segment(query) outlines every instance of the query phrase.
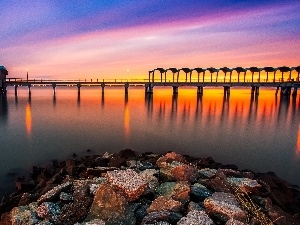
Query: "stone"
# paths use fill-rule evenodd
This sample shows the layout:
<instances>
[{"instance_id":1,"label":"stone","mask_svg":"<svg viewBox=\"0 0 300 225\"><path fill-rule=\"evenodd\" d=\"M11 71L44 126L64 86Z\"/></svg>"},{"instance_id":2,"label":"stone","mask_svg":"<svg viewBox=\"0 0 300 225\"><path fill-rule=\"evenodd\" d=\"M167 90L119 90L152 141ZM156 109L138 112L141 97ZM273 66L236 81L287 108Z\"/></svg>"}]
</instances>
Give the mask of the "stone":
<instances>
[{"instance_id":1,"label":"stone","mask_svg":"<svg viewBox=\"0 0 300 225\"><path fill-rule=\"evenodd\" d=\"M154 174L158 174L159 172L158 170L154 169L146 169L144 170L139 173L140 177L148 183L148 188L149 186L150 191L154 192L154 190L158 187L159 183L158 179L154 176Z\"/></svg>"},{"instance_id":2,"label":"stone","mask_svg":"<svg viewBox=\"0 0 300 225\"><path fill-rule=\"evenodd\" d=\"M121 191L126 197L128 201L133 201L139 198L145 191L147 187L147 181L146 181L137 173L133 170L132 169L128 169L126 170L122 170L108 171L106 175L106 177L109 183L114 187Z\"/></svg>"},{"instance_id":3,"label":"stone","mask_svg":"<svg viewBox=\"0 0 300 225\"><path fill-rule=\"evenodd\" d=\"M145 216L141 224L145 225L148 224L166 224L164 223L176 224L182 217L183 216L179 213L172 212L161 210L162 211L158 211L152 212Z\"/></svg>"},{"instance_id":4,"label":"stone","mask_svg":"<svg viewBox=\"0 0 300 225\"><path fill-rule=\"evenodd\" d=\"M286 213L281 209L278 207L274 205L268 212L269 215L272 221L274 221L274 224L279 225L291 225L300 224L300 218L296 218Z\"/></svg>"},{"instance_id":5,"label":"stone","mask_svg":"<svg viewBox=\"0 0 300 225\"><path fill-rule=\"evenodd\" d=\"M86 174L89 178L89 176L101 177L108 171L118 170L118 168L116 167L96 167L94 168L87 168L86 173Z\"/></svg>"},{"instance_id":6,"label":"stone","mask_svg":"<svg viewBox=\"0 0 300 225\"><path fill-rule=\"evenodd\" d=\"M88 214L91 205L93 201L92 197L89 194L89 186L90 180L75 180L73 183L72 193L73 199L74 200L70 202L63 205L61 209L61 213L58 218L61 224L68 225L73 225L75 222L84 220Z\"/></svg>"},{"instance_id":7,"label":"stone","mask_svg":"<svg viewBox=\"0 0 300 225\"><path fill-rule=\"evenodd\" d=\"M163 196L159 196L159 197L155 199L147 210L148 214L149 213L156 211L167 211L180 212L182 208L182 203L178 201Z\"/></svg>"},{"instance_id":8,"label":"stone","mask_svg":"<svg viewBox=\"0 0 300 225\"><path fill-rule=\"evenodd\" d=\"M249 193L257 192L261 187L261 185L255 180L254 180L247 178L239 178L234 177L230 178L227 178L227 181L231 184L240 188L242 192Z\"/></svg>"},{"instance_id":9,"label":"stone","mask_svg":"<svg viewBox=\"0 0 300 225\"><path fill-rule=\"evenodd\" d=\"M245 222L247 218L247 216L245 212L240 208L238 203L234 196L234 195L228 193L220 192L215 192L209 197L204 200L204 204L206 211L211 216L216 217L222 220L222 221L226 221L232 218L240 221Z\"/></svg>"},{"instance_id":10,"label":"stone","mask_svg":"<svg viewBox=\"0 0 300 225\"><path fill-rule=\"evenodd\" d=\"M49 202L44 202L40 204L37 209L37 214L39 218L45 219L50 221L51 222L55 223L59 223L59 221L58 217L61 213L61 209L59 205L57 203Z\"/></svg>"},{"instance_id":11,"label":"stone","mask_svg":"<svg viewBox=\"0 0 300 225\"><path fill-rule=\"evenodd\" d=\"M225 225L247 225L247 224L240 221L236 220L232 218L228 220Z\"/></svg>"},{"instance_id":12,"label":"stone","mask_svg":"<svg viewBox=\"0 0 300 225\"><path fill-rule=\"evenodd\" d=\"M68 190L72 185L72 182L66 182L62 184L55 187L40 197L37 201L39 205L44 202L49 201L47 202L51 201L57 197L58 197L61 192L64 191Z\"/></svg>"},{"instance_id":13,"label":"stone","mask_svg":"<svg viewBox=\"0 0 300 225\"><path fill-rule=\"evenodd\" d=\"M132 224L136 223L134 218L133 220L132 214L128 213L129 211L129 207L125 197L121 192L115 189L110 185L105 183L101 183L95 195L89 214L87 218L88 220L97 219L101 219L107 224L119 224L120 221L132 220Z\"/></svg>"},{"instance_id":14,"label":"stone","mask_svg":"<svg viewBox=\"0 0 300 225\"><path fill-rule=\"evenodd\" d=\"M195 210L204 210L204 206L203 208L201 204L200 206L199 204L192 201L190 201L188 205L187 213L188 212Z\"/></svg>"},{"instance_id":15,"label":"stone","mask_svg":"<svg viewBox=\"0 0 300 225\"><path fill-rule=\"evenodd\" d=\"M177 225L214 225L214 223L204 211L194 210L188 213L186 217L181 218L178 222Z\"/></svg>"},{"instance_id":16,"label":"stone","mask_svg":"<svg viewBox=\"0 0 300 225\"><path fill-rule=\"evenodd\" d=\"M206 168L198 170L198 173L201 178L211 178L215 177L215 176L217 172L217 170L215 169Z\"/></svg>"},{"instance_id":17,"label":"stone","mask_svg":"<svg viewBox=\"0 0 300 225\"><path fill-rule=\"evenodd\" d=\"M67 193L65 192L61 192L60 195L60 200L65 201L63 202L73 201L74 198L73 198L72 194Z\"/></svg>"},{"instance_id":18,"label":"stone","mask_svg":"<svg viewBox=\"0 0 300 225\"><path fill-rule=\"evenodd\" d=\"M206 187L205 186L198 183L196 183L191 186L191 191L190 195L192 200L197 202L202 201L204 201L204 199L212 195L212 191L211 191Z\"/></svg>"},{"instance_id":19,"label":"stone","mask_svg":"<svg viewBox=\"0 0 300 225\"><path fill-rule=\"evenodd\" d=\"M180 162L174 161L170 163L164 162L160 162L160 178L164 181L186 181L193 182L197 179L198 175L198 171L196 167Z\"/></svg>"},{"instance_id":20,"label":"stone","mask_svg":"<svg viewBox=\"0 0 300 225\"><path fill-rule=\"evenodd\" d=\"M35 224L39 222L39 219L37 214L36 211L32 211L29 206L19 206L21 207L16 207L12 209L10 214L11 222L12 225L30 225Z\"/></svg>"},{"instance_id":21,"label":"stone","mask_svg":"<svg viewBox=\"0 0 300 225\"><path fill-rule=\"evenodd\" d=\"M222 192L231 193L230 187L229 186L227 180L219 177L216 177L216 178L204 180L201 181L202 184L211 190L215 191L216 192Z\"/></svg>"},{"instance_id":22,"label":"stone","mask_svg":"<svg viewBox=\"0 0 300 225\"><path fill-rule=\"evenodd\" d=\"M80 224L77 225L106 225L104 221L100 219L94 219L94 220Z\"/></svg>"},{"instance_id":23,"label":"stone","mask_svg":"<svg viewBox=\"0 0 300 225\"><path fill-rule=\"evenodd\" d=\"M180 162L186 164L188 163L185 158L181 155L174 152L170 152L166 154L165 155L160 157L157 161L156 163L159 168L164 167L163 165L166 163L172 163L173 161Z\"/></svg>"},{"instance_id":24,"label":"stone","mask_svg":"<svg viewBox=\"0 0 300 225\"><path fill-rule=\"evenodd\" d=\"M158 193L162 196L176 200L181 202L184 203L188 202L190 199L190 184L186 181L179 181L177 182L165 182L161 184L158 188Z\"/></svg>"}]
</instances>

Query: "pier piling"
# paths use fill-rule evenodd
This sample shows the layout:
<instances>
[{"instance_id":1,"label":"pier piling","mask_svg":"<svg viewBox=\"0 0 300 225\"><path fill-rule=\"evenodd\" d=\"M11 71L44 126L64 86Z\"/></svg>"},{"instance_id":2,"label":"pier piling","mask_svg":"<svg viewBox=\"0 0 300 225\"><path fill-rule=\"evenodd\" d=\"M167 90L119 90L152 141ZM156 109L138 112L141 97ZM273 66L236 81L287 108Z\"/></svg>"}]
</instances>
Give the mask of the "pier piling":
<instances>
[{"instance_id":1,"label":"pier piling","mask_svg":"<svg viewBox=\"0 0 300 225\"><path fill-rule=\"evenodd\" d=\"M172 86L173 90L173 94L178 94L178 86Z\"/></svg>"}]
</instances>

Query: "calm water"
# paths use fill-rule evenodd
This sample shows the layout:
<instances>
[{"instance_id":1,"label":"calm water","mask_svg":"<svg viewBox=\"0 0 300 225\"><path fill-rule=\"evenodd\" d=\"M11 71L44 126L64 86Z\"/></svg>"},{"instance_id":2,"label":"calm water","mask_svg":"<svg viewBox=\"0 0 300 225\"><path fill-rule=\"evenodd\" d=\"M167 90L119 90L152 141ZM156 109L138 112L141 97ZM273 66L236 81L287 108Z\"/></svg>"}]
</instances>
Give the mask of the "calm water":
<instances>
[{"instance_id":1,"label":"calm water","mask_svg":"<svg viewBox=\"0 0 300 225\"><path fill-rule=\"evenodd\" d=\"M222 89L204 89L204 95L201 99L197 98L196 89L180 88L178 96L174 98L171 88L155 88L153 97L145 97L144 88L130 87L128 96L125 97L123 88L107 87L103 97L99 88L84 87L79 98L76 87L58 87L55 99L51 88L43 87L33 87L30 99L26 88L19 88L17 98L13 89L8 89L7 98L0 98L0 188L1 193L12 187L15 177L9 177L6 173L14 173L21 174L21 171L28 171L32 165L41 164L48 162L53 159L65 159L71 157L72 153L82 154L88 149L92 149L94 153L117 152L128 147L138 152L149 151L161 153L172 150L180 153L206 157L211 156L217 161L227 164L236 164L241 169L249 169L259 172L275 171L278 175L292 183L300 185L300 95L295 99L275 98L275 90L269 89L261 90L258 99L251 99L250 89L232 89L230 99L224 99Z\"/></svg>"}]
</instances>

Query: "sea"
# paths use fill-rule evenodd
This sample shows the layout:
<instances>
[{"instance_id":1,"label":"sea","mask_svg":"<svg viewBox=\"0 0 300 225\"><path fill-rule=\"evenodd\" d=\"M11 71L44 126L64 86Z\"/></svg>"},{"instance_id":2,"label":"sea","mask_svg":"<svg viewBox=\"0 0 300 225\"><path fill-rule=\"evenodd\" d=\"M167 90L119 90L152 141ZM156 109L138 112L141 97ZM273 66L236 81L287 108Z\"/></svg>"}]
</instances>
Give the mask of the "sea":
<instances>
[{"instance_id":1,"label":"sea","mask_svg":"<svg viewBox=\"0 0 300 225\"><path fill-rule=\"evenodd\" d=\"M224 96L222 88L204 88L203 96L197 95L197 89L190 87L180 87L178 93L174 95L171 88L165 87L155 87L152 95L146 95L143 86L131 86L126 95L123 87L107 86L103 95L100 87L82 87L79 95L76 87L57 87L54 95L52 87L33 86L29 95L27 87L19 87L16 96L13 87L9 87L6 95L0 96L0 197L14 190L17 177L28 175L33 165L41 166L51 164L52 160L63 160L72 158L73 153L78 155L114 153L124 149L131 149L139 153L145 152L162 153L172 151L197 157L213 157L214 160L223 164L236 164L240 170L247 169L257 172L275 172L277 176L294 185L300 185L300 93L295 97L275 96L275 89L261 88L258 96L252 95L250 88L231 88L230 96Z\"/></svg>"}]
</instances>

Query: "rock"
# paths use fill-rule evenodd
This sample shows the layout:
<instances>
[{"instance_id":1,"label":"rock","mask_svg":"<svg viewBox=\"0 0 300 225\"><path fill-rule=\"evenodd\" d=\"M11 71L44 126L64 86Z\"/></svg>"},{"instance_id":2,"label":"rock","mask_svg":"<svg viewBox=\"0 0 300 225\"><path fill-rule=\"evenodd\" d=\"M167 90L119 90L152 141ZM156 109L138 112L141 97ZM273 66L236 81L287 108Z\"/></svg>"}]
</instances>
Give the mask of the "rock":
<instances>
[{"instance_id":1,"label":"rock","mask_svg":"<svg viewBox=\"0 0 300 225\"><path fill-rule=\"evenodd\" d=\"M159 197L155 199L147 210L148 214L149 213L156 211L167 211L180 212L182 208L182 203L178 201L163 196L159 196Z\"/></svg>"},{"instance_id":2,"label":"rock","mask_svg":"<svg viewBox=\"0 0 300 225\"><path fill-rule=\"evenodd\" d=\"M225 225L247 225L247 224L240 221L236 220L232 218L228 220Z\"/></svg>"},{"instance_id":3,"label":"rock","mask_svg":"<svg viewBox=\"0 0 300 225\"><path fill-rule=\"evenodd\" d=\"M201 178L211 178L215 177L215 176L217 172L217 170L215 169L206 168L198 170L198 173Z\"/></svg>"},{"instance_id":4,"label":"rock","mask_svg":"<svg viewBox=\"0 0 300 225\"><path fill-rule=\"evenodd\" d=\"M87 168L86 173L86 174L88 177L91 176L101 177L108 171L118 170L118 168L116 167L96 167L94 168Z\"/></svg>"},{"instance_id":5,"label":"rock","mask_svg":"<svg viewBox=\"0 0 300 225\"><path fill-rule=\"evenodd\" d=\"M87 222L79 224L80 223L73 224L76 225L106 225L104 221L100 219L94 219L94 220Z\"/></svg>"},{"instance_id":6,"label":"rock","mask_svg":"<svg viewBox=\"0 0 300 225\"><path fill-rule=\"evenodd\" d=\"M28 206L19 206L21 207L17 207L13 208L10 214L11 214L11 224L14 225L29 225L38 223L39 219L35 210L30 209L30 207Z\"/></svg>"},{"instance_id":7,"label":"rock","mask_svg":"<svg viewBox=\"0 0 300 225\"><path fill-rule=\"evenodd\" d=\"M182 215L180 213L176 213L167 211L160 210L162 211L157 211L149 213L149 214L144 217L142 223L143 225L150 224L164 224L168 223L175 224L182 218Z\"/></svg>"},{"instance_id":8,"label":"rock","mask_svg":"<svg viewBox=\"0 0 300 225\"><path fill-rule=\"evenodd\" d=\"M145 170L144 170L139 173L140 177L148 183L148 188L149 186L150 191L154 192L154 190L158 187L159 183L157 178L153 175L156 174L160 173L159 172L158 170L152 169L147 169Z\"/></svg>"},{"instance_id":9,"label":"rock","mask_svg":"<svg viewBox=\"0 0 300 225\"><path fill-rule=\"evenodd\" d=\"M74 198L73 198L72 194L67 193L65 192L61 192L60 195L60 200L66 202L73 201Z\"/></svg>"},{"instance_id":10,"label":"rock","mask_svg":"<svg viewBox=\"0 0 300 225\"><path fill-rule=\"evenodd\" d=\"M158 189L158 193L162 196L163 196L167 198L171 198L173 199L181 202L184 203L188 202L190 199L190 184L186 181L180 181L176 182L165 182L160 185Z\"/></svg>"},{"instance_id":11,"label":"rock","mask_svg":"<svg viewBox=\"0 0 300 225\"><path fill-rule=\"evenodd\" d=\"M212 195L212 192L207 188L205 186L198 183L196 183L191 186L191 191L190 195L192 200L197 202L202 201L204 201L204 199Z\"/></svg>"},{"instance_id":12,"label":"rock","mask_svg":"<svg viewBox=\"0 0 300 225\"><path fill-rule=\"evenodd\" d=\"M279 225L291 225L300 224L300 219L298 218L293 217L290 215L281 210L280 208L276 206L272 206L272 207L268 212L269 215L272 221L274 221L274 224Z\"/></svg>"},{"instance_id":13,"label":"rock","mask_svg":"<svg viewBox=\"0 0 300 225\"><path fill-rule=\"evenodd\" d=\"M66 171L69 175L73 176L71 175L74 175L76 170L75 171L76 161L77 160L71 159L67 160L65 160L66 166Z\"/></svg>"},{"instance_id":14,"label":"rock","mask_svg":"<svg viewBox=\"0 0 300 225\"><path fill-rule=\"evenodd\" d=\"M165 155L160 157L157 161L156 163L159 168L164 167L162 166L166 163L171 163L175 161L178 162L186 164L188 163L185 158L181 155L174 152L170 152L166 154Z\"/></svg>"},{"instance_id":15,"label":"rock","mask_svg":"<svg viewBox=\"0 0 300 225\"><path fill-rule=\"evenodd\" d=\"M35 196L27 192L23 193L21 198L19 202L19 206L24 206L30 204L33 200Z\"/></svg>"},{"instance_id":16,"label":"rock","mask_svg":"<svg viewBox=\"0 0 300 225\"><path fill-rule=\"evenodd\" d=\"M136 222L131 213L127 213L129 212L129 207L125 197L120 192L115 190L110 184L101 183L95 195L94 200L91 207L90 212L87 218L88 220L95 219L102 219L107 224L119 224L119 222L127 220L132 220L132 225Z\"/></svg>"},{"instance_id":17,"label":"rock","mask_svg":"<svg viewBox=\"0 0 300 225\"><path fill-rule=\"evenodd\" d=\"M230 188L228 185L227 180L226 180L222 178L217 177L213 179L203 180L201 180L201 183L205 186L212 190L216 192L222 192L231 193Z\"/></svg>"},{"instance_id":18,"label":"rock","mask_svg":"<svg viewBox=\"0 0 300 225\"><path fill-rule=\"evenodd\" d=\"M67 182L57 186L46 193L40 197L37 201L39 205L44 202L49 201L51 201L57 197L58 197L61 192L64 191L68 190L72 185L72 183L71 182Z\"/></svg>"},{"instance_id":19,"label":"rock","mask_svg":"<svg viewBox=\"0 0 300 225\"><path fill-rule=\"evenodd\" d=\"M194 210L188 213L186 217L181 218L177 224L178 225L214 225L214 223L204 211Z\"/></svg>"},{"instance_id":20,"label":"rock","mask_svg":"<svg viewBox=\"0 0 300 225\"><path fill-rule=\"evenodd\" d=\"M200 205L192 201L190 203L189 201L187 213L188 212L195 210L204 210L204 206L203 208L202 205Z\"/></svg>"},{"instance_id":21,"label":"rock","mask_svg":"<svg viewBox=\"0 0 300 225\"><path fill-rule=\"evenodd\" d=\"M109 183L114 187L123 192L126 197L128 201L133 201L139 198L145 191L147 187L147 182L137 173L133 170L132 169L128 169L126 170L122 170L116 171L118 170L112 171L108 171L106 175L106 177Z\"/></svg>"},{"instance_id":22,"label":"rock","mask_svg":"<svg viewBox=\"0 0 300 225\"><path fill-rule=\"evenodd\" d=\"M58 218L61 213L61 209L59 205L57 203L49 202L44 202L40 204L37 209L37 214L39 218L45 219L50 221L51 222L56 223L60 223L59 219Z\"/></svg>"},{"instance_id":23,"label":"rock","mask_svg":"<svg viewBox=\"0 0 300 225\"><path fill-rule=\"evenodd\" d=\"M226 221L232 218L243 222L246 221L247 217L246 213L240 208L238 203L235 198L234 195L228 193L220 192L216 192L211 196L209 197L204 200L204 204L206 211L210 216L219 218L220 219L224 221Z\"/></svg>"},{"instance_id":24,"label":"rock","mask_svg":"<svg viewBox=\"0 0 300 225\"><path fill-rule=\"evenodd\" d=\"M237 178L233 177L231 178L227 178L227 181L231 184L240 188L242 192L249 193L257 192L261 187L261 185L255 180L254 180L247 178Z\"/></svg>"},{"instance_id":25,"label":"rock","mask_svg":"<svg viewBox=\"0 0 300 225\"><path fill-rule=\"evenodd\" d=\"M197 167L175 161L174 161L170 163L165 162L161 162L160 165L160 178L164 181L186 181L193 182L197 179L198 175Z\"/></svg>"},{"instance_id":26,"label":"rock","mask_svg":"<svg viewBox=\"0 0 300 225\"><path fill-rule=\"evenodd\" d=\"M73 195L73 201L70 202L63 205L61 209L61 213L58 218L58 220L62 223L60 224L69 225L73 225L75 222L84 220L88 214L91 205L93 200L91 196L89 194L89 185L90 181L88 180L78 180L73 182L73 186L72 190L73 192L72 197Z\"/></svg>"}]
</instances>

